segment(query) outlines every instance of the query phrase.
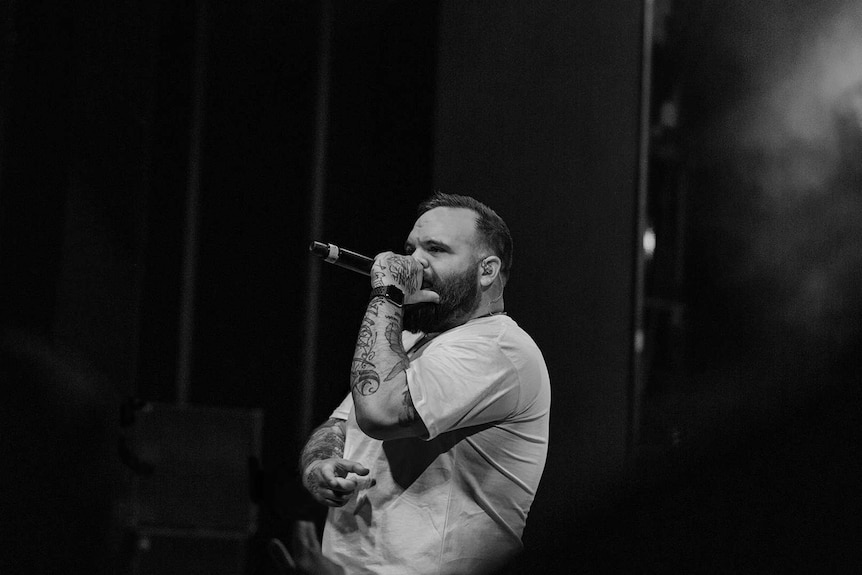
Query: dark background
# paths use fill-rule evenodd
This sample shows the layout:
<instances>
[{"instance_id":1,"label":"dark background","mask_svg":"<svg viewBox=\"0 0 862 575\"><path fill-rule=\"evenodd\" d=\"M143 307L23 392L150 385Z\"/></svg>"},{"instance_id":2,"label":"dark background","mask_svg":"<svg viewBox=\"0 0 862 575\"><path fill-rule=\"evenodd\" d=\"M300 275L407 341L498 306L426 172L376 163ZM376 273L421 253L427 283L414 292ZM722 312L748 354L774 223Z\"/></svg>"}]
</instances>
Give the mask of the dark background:
<instances>
[{"instance_id":1,"label":"dark background","mask_svg":"<svg viewBox=\"0 0 862 575\"><path fill-rule=\"evenodd\" d=\"M308 257L308 241L321 238L369 255L402 246L419 201L434 189L474 195L498 209L515 235L515 266L506 297L508 311L540 344L550 369L554 396L549 460L524 538L526 550L511 572L769 572L789 565L833 570L859 559L852 533L859 527L859 363L862 151L862 14L851 1L582 3L334 2L67 2L9 0L3 4L0 106L0 277L4 356L3 473L4 572L148 572L135 513L141 470L117 453L150 405L263 415L248 495L258 518L241 553L245 572L274 573L261 543L271 536L287 537L292 519L323 517L297 486L295 462L305 436L347 392L346 371L367 292L363 278ZM217 531L193 531L189 551L166 551L151 572L170 572L180 554L211 556ZM198 450L244 464L245 453L211 439ZM204 487L187 500L219 508L223 493ZM655 253L641 249L646 230L656 233ZM165 445L183 444L166 429Z\"/></svg>"}]
</instances>

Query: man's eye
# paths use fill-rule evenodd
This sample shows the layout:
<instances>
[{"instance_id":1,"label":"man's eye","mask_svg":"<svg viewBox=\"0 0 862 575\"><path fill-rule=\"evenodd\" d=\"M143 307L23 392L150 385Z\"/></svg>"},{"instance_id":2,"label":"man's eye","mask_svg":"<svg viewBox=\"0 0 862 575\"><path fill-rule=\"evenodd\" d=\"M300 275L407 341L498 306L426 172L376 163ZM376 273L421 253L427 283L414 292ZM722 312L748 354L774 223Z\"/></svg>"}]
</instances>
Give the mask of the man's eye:
<instances>
[{"instance_id":1,"label":"man's eye","mask_svg":"<svg viewBox=\"0 0 862 575\"><path fill-rule=\"evenodd\" d=\"M430 252L436 253L440 253L444 251L443 248L442 248L438 246L430 246L428 250Z\"/></svg>"}]
</instances>

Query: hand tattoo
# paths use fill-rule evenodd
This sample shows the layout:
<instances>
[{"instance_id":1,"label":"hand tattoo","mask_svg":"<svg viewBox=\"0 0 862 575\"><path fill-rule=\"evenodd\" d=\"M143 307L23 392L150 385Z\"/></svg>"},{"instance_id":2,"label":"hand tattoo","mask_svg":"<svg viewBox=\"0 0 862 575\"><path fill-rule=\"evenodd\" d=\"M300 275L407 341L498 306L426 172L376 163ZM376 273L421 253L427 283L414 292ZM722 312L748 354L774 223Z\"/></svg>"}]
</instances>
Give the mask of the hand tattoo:
<instances>
[{"instance_id":1,"label":"hand tattoo","mask_svg":"<svg viewBox=\"0 0 862 575\"><path fill-rule=\"evenodd\" d=\"M411 290L411 280L413 275L407 261L402 257L396 256L388 259L389 269L390 272L397 283L404 286L407 293L411 293L416 290Z\"/></svg>"}]
</instances>

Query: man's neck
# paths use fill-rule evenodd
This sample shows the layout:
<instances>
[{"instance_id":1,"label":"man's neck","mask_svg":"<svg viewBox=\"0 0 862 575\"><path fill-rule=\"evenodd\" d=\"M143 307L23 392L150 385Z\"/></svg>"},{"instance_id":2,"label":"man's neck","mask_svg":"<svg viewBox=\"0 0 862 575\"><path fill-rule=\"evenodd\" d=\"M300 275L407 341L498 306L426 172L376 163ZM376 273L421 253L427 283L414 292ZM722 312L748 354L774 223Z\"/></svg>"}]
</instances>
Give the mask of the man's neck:
<instances>
[{"instance_id":1,"label":"man's neck","mask_svg":"<svg viewBox=\"0 0 862 575\"><path fill-rule=\"evenodd\" d=\"M480 303L467 320L496 315L505 315L505 304L501 294L496 298L483 297Z\"/></svg>"},{"instance_id":2,"label":"man's neck","mask_svg":"<svg viewBox=\"0 0 862 575\"><path fill-rule=\"evenodd\" d=\"M451 324L445 327L443 331L462 325L474 319L482 318L497 315L506 315L502 297L492 300L483 297L481 301L471 313L466 314Z\"/></svg>"}]
</instances>

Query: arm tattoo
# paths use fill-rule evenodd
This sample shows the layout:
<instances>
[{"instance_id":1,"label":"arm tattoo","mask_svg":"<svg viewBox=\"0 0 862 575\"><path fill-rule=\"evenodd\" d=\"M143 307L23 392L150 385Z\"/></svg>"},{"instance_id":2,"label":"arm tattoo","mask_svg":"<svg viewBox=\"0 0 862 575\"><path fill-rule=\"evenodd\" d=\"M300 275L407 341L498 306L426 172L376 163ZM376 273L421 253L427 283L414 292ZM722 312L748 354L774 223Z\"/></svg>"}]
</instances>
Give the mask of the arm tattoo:
<instances>
[{"instance_id":1,"label":"arm tattoo","mask_svg":"<svg viewBox=\"0 0 862 575\"><path fill-rule=\"evenodd\" d=\"M385 336L391 351L399 357L399 361L391 370L384 381L389 381L395 377L401 372L406 370L409 365L409 359L401 344L401 325L398 317L394 316L385 316L388 321L385 330Z\"/></svg>"},{"instance_id":2,"label":"arm tattoo","mask_svg":"<svg viewBox=\"0 0 862 575\"><path fill-rule=\"evenodd\" d=\"M374 370L369 369L365 370L354 370L351 386L362 396L368 396L372 395L378 391L380 387L380 379L378 374Z\"/></svg>"},{"instance_id":3,"label":"arm tattoo","mask_svg":"<svg viewBox=\"0 0 862 575\"><path fill-rule=\"evenodd\" d=\"M379 302L371 302L361 325L357 341L356 350L351 369L351 387L364 396L371 395L379 389L380 382L373 359L375 355L374 346L377 340L377 336L374 330L375 323L372 317L378 315Z\"/></svg>"},{"instance_id":4,"label":"arm tattoo","mask_svg":"<svg viewBox=\"0 0 862 575\"><path fill-rule=\"evenodd\" d=\"M411 279L412 279L409 266L407 265L405 261L399 258L393 258L389 260L389 270L396 282L401 285L404 285L408 293L412 293L411 286Z\"/></svg>"},{"instance_id":5,"label":"arm tattoo","mask_svg":"<svg viewBox=\"0 0 862 575\"><path fill-rule=\"evenodd\" d=\"M404 287L405 294L412 294L416 292L421 285L421 274L417 274L412 271L415 262L411 264L411 258L408 256L399 256L393 255L382 260L376 261L371 270L372 282L372 287L384 286L384 279L388 273L397 284Z\"/></svg>"},{"instance_id":6,"label":"arm tattoo","mask_svg":"<svg viewBox=\"0 0 862 575\"><path fill-rule=\"evenodd\" d=\"M304 474L306 469L312 462L330 458L341 458L343 454L345 435L342 420L330 419L314 430L302 450L300 460L300 470Z\"/></svg>"},{"instance_id":7,"label":"arm tattoo","mask_svg":"<svg viewBox=\"0 0 862 575\"><path fill-rule=\"evenodd\" d=\"M409 427L415 423L417 419L417 415L413 401L409 389L405 389L403 396L403 409L399 416L399 425L402 427Z\"/></svg>"},{"instance_id":8,"label":"arm tattoo","mask_svg":"<svg viewBox=\"0 0 862 575\"><path fill-rule=\"evenodd\" d=\"M385 413L374 425L388 426L396 423L403 428L412 428L422 423L418 415L406 382L406 374L410 361L402 342L402 310L386 311L390 309L383 298L374 298L369 304L361 324L352 363L350 385L358 414L364 415L363 410L371 410L367 415ZM379 266L382 270L374 272L375 282L383 283L384 271L404 286L406 293L414 293L422 277L411 274L412 262L404 258L392 257Z\"/></svg>"},{"instance_id":9,"label":"arm tattoo","mask_svg":"<svg viewBox=\"0 0 862 575\"><path fill-rule=\"evenodd\" d=\"M385 381L389 381L408 368L410 361L401 344L401 325L398 317L392 316L385 316L389 323L386 325L385 335L386 339L389 344L390 350L398 356L401 360L391 370ZM403 408L399 415L398 419L400 427L410 427L417 419L417 415L409 389L404 389L402 403Z\"/></svg>"}]
</instances>

